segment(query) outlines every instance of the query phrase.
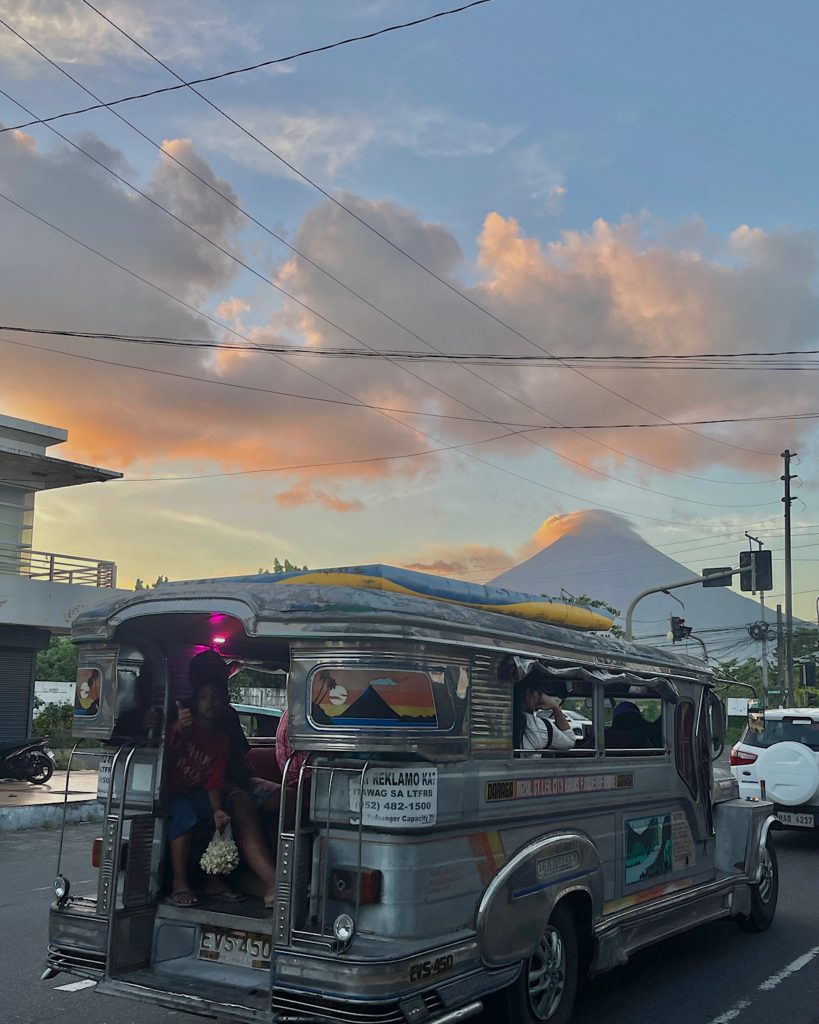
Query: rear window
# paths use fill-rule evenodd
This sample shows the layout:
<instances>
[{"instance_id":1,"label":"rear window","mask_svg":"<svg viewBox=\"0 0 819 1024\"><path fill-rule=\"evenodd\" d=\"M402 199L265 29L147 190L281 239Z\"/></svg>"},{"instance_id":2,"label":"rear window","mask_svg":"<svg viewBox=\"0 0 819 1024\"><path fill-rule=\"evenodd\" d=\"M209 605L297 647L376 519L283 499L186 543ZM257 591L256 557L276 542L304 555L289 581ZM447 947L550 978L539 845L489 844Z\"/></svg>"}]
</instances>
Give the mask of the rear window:
<instances>
[{"instance_id":1,"label":"rear window","mask_svg":"<svg viewBox=\"0 0 819 1024\"><path fill-rule=\"evenodd\" d=\"M764 733L754 733L747 726L740 742L744 745L753 747L768 748L779 742L788 741L799 742L809 747L813 750L819 751L819 721L815 721L809 718L796 718L792 719L772 720L766 719Z\"/></svg>"}]
</instances>

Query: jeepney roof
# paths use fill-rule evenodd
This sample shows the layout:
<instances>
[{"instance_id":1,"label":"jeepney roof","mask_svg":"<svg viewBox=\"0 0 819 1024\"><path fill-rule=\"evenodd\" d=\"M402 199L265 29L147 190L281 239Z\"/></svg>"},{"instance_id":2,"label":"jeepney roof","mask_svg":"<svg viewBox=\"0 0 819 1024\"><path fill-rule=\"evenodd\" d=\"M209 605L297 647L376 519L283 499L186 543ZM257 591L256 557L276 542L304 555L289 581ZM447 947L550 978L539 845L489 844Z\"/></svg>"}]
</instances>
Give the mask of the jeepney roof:
<instances>
[{"instance_id":1,"label":"jeepney roof","mask_svg":"<svg viewBox=\"0 0 819 1024\"><path fill-rule=\"evenodd\" d=\"M681 674L708 683L711 673L698 659L600 634L575 630L507 614L395 592L309 583L277 582L252 575L246 578L175 583L115 598L82 612L73 622L72 635L76 641L109 640L120 626L150 617L174 615L225 615L241 621L247 637L342 640L367 638L466 644L502 651L531 650L535 657L546 651L559 659L562 651L576 663L580 649L586 662L646 672Z\"/></svg>"}]
</instances>

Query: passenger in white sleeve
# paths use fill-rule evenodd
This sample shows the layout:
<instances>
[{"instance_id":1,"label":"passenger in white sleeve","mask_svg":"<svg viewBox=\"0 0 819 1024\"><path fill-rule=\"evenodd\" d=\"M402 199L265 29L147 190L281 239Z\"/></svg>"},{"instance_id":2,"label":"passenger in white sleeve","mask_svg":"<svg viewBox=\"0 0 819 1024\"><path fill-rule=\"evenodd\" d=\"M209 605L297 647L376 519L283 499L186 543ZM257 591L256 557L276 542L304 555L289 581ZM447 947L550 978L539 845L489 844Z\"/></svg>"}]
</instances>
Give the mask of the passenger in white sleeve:
<instances>
[{"instance_id":1,"label":"passenger in white sleeve","mask_svg":"<svg viewBox=\"0 0 819 1024\"><path fill-rule=\"evenodd\" d=\"M575 744L575 737L568 720L562 711L558 700L544 691L540 681L525 679L516 687L514 717L514 749L528 752L518 756L529 757L536 757L541 750L562 751L572 749ZM551 711L552 720L538 716L534 713L541 709Z\"/></svg>"}]
</instances>

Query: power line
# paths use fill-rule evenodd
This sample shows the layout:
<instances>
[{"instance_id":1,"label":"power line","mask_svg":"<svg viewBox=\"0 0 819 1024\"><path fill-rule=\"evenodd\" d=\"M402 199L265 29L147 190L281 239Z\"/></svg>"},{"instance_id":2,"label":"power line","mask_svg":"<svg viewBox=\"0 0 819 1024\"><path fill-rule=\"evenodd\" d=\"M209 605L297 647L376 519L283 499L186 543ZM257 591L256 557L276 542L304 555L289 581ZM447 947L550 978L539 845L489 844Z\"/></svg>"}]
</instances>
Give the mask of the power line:
<instances>
[{"instance_id":1,"label":"power line","mask_svg":"<svg viewBox=\"0 0 819 1024\"><path fill-rule=\"evenodd\" d=\"M192 85L183 84L241 131L330 201L428 275L492 320L529 344L547 354L552 355L539 344L526 336L436 273L348 207L265 143L257 136L209 99ZM668 422L667 418L613 390L575 367L570 367L572 371L596 386L651 415ZM180 76L108 17L100 14L109 23L182 83ZM709 442L756 454L778 457L774 453L753 450L718 439L710 438L686 427L680 428ZM98 12L87 0L82 0L92 9Z\"/></svg>"},{"instance_id":2,"label":"power line","mask_svg":"<svg viewBox=\"0 0 819 1024\"><path fill-rule=\"evenodd\" d=\"M8 338L0 338L0 343L12 344L16 346L121 368L173 377L188 381L242 389L296 399L412 416L516 428L515 433L536 433L542 431L653 429L666 429L672 426L697 425L716 425L743 422L759 422L771 420L788 420L819 419L819 412L811 414L785 414L762 417L728 418L709 420L654 423L589 424L575 425L540 424L498 420L421 410L378 405L354 399L344 400L262 387L149 367L41 346L34 345ZM222 351L234 349L245 351L278 352L264 347L257 349L253 346L221 346L213 342L205 347ZM55 334L78 337L89 337L86 333L40 331L35 333ZM715 507L730 508L751 508L774 503L767 502L754 505L740 505L734 506L715 503ZM27 333L25 328L0 327L0 331ZM757 486L768 481L752 481ZM675 497L671 496L676 500L693 500ZM319 382L328 384L320 378L315 377ZM122 337L116 340L133 340ZM187 349L195 346L182 345ZM9 198L0 193L0 198ZM138 278L150 285L146 279ZM663 493L652 490L656 495Z\"/></svg>"},{"instance_id":3,"label":"power line","mask_svg":"<svg viewBox=\"0 0 819 1024\"><path fill-rule=\"evenodd\" d=\"M302 345L272 344L227 345L208 339L170 337L163 335L147 335L40 328L0 325L0 331L17 331L22 333L180 347L244 351L271 352L308 357L369 359L389 357L395 361L442 362L469 362L488 365L501 364L547 366L554 363L563 364L593 362L614 366L627 366L634 361L671 359L683 361L716 358L728 360L737 360L750 356L819 355L819 350L758 353L697 353L667 357L663 355L532 355L470 352L450 353L435 349L431 351L368 348L362 349L332 346L308 347ZM818 365L812 366L798 365L779 369L819 369ZM383 312L367 300L351 292L378 312ZM120 178L130 189L134 186ZM397 321L392 322L411 333ZM758 367L768 370L770 365ZM0 89L0 94L10 97ZM318 270L324 269L313 263ZM680 368L689 369L681 364Z\"/></svg>"},{"instance_id":4,"label":"power line","mask_svg":"<svg viewBox=\"0 0 819 1024\"><path fill-rule=\"evenodd\" d=\"M104 108L110 108L125 103L183 89L291 61L306 56L327 51L357 42L369 40L385 34L417 26L434 20L463 12L471 8L491 2L493 0L473 0L470 3L407 22L390 26L379 30L301 51L282 57L264 61L248 66L188 81L180 80L180 84L163 87L137 94L133 94L107 102L103 102L44 118L40 118L9 127L0 128L0 133L18 130L40 124L47 124L53 121ZM121 31L110 19L91 4L83 0L96 13L114 27ZM8 26L0 20L0 24Z\"/></svg>"}]
</instances>

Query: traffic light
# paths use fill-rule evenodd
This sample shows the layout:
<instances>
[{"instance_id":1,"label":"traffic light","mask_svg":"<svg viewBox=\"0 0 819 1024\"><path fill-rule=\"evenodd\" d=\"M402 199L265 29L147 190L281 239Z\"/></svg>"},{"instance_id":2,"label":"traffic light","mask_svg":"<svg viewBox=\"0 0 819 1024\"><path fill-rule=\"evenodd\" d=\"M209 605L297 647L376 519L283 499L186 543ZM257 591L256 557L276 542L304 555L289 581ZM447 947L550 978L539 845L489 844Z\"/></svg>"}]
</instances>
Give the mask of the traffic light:
<instances>
[{"instance_id":1,"label":"traffic light","mask_svg":"<svg viewBox=\"0 0 819 1024\"><path fill-rule=\"evenodd\" d=\"M773 588L772 565L772 554L770 550L757 550L755 551L742 551L739 556L740 576L740 590L745 591L769 591Z\"/></svg>"},{"instance_id":2,"label":"traffic light","mask_svg":"<svg viewBox=\"0 0 819 1024\"><path fill-rule=\"evenodd\" d=\"M689 637L692 632L692 627L686 626L683 618L675 616L670 616L670 637L673 642L680 641Z\"/></svg>"},{"instance_id":3,"label":"traffic light","mask_svg":"<svg viewBox=\"0 0 819 1024\"><path fill-rule=\"evenodd\" d=\"M733 569L729 566L715 567L703 568L701 575L703 578L702 584L703 588L718 587L727 587L731 585L732 581Z\"/></svg>"}]
</instances>

